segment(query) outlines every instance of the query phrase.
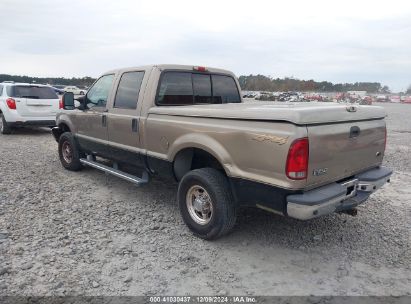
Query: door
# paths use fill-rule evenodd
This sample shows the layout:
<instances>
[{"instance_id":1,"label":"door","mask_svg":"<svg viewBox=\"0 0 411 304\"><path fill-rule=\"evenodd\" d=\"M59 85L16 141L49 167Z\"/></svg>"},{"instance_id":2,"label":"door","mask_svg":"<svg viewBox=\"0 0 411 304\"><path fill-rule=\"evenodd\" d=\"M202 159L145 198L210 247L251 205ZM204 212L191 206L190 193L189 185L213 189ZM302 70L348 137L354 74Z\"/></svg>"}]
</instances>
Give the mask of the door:
<instances>
[{"instance_id":1,"label":"door","mask_svg":"<svg viewBox=\"0 0 411 304\"><path fill-rule=\"evenodd\" d=\"M113 90L114 74L108 74L110 75L105 75L98 79L90 89L84 99L85 106L85 110L78 113L76 118L78 127L76 136L80 145L83 150L105 157L109 155L107 148L107 141L108 137L107 128L107 103L111 96Z\"/></svg>"},{"instance_id":2,"label":"door","mask_svg":"<svg viewBox=\"0 0 411 304\"><path fill-rule=\"evenodd\" d=\"M139 166L143 163L140 156L139 121L139 114L137 108L139 97L143 96L142 87L145 71L129 71L122 74L119 80L113 103L107 114L108 136L108 141L111 157L117 161Z\"/></svg>"}]
</instances>

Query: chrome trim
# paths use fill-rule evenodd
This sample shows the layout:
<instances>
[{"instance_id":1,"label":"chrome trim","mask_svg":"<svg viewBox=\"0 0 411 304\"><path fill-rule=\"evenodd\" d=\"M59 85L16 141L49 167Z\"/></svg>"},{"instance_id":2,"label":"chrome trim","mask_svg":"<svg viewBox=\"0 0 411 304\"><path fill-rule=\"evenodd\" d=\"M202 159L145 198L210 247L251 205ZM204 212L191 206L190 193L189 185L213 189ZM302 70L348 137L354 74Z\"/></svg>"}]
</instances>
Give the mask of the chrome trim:
<instances>
[{"instance_id":1,"label":"chrome trim","mask_svg":"<svg viewBox=\"0 0 411 304\"><path fill-rule=\"evenodd\" d=\"M338 206L342 204L346 201L350 199L355 199L358 193L366 193L367 197L372 193L382 187L385 183L390 182L391 174L380 179L373 181L362 181L358 178L341 183L346 189L349 187L354 186L353 191L348 195L342 195L324 202L320 204L312 205L306 205L289 202L287 200L287 212L288 216L294 218L302 220L306 220L314 218L335 212Z\"/></svg>"},{"instance_id":2,"label":"chrome trim","mask_svg":"<svg viewBox=\"0 0 411 304\"><path fill-rule=\"evenodd\" d=\"M100 170L113 175L131 182L136 184L138 185L147 183L149 181L149 177L147 172L145 171L144 170L141 178L127 173L114 168L109 167L92 160L91 161L92 157L87 157L87 159L81 158L80 161L83 164Z\"/></svg>"},{"instance_id":3,"label":"chrome trim","mask_svg":"<svg viewBox=\"0 0 411 304\"><path fill-rule=\"evenodd\" d=\"M345 187L348 190L349 187L353 187L353 189L351 193L345 196L345 199L351 198L357 194L357 186L359 182L358 178L341 183L341 186Z\"/></svg>"},{"instance_id":4,"label":"chrome trim","mask_svg":"<svg viewBox=\"0 0 411 304\"><path fill-rule=\"evenodd\" d=\"M373 182L365 181L359 181L358 185L357 186L357 190L373 193L374 192L380 188L386 183L389 183L390 181L391 175L388 175L390 176L378 180Z\"/></svg>"},{"instance_id":5,"label":"chrome trim","mask_svg":"<svg viewBox=\"0 0 411 304\"><path fill-rule=\"evenodd\" d=\"M288 216L293 218L302 220L306 220L318 217L324 215L329 214L334 212L339 204L345 200L345 196L341 196L320 204L311 206L292 203L288 202L287 205L287 212Z\"/></svg>"}]
</instances>

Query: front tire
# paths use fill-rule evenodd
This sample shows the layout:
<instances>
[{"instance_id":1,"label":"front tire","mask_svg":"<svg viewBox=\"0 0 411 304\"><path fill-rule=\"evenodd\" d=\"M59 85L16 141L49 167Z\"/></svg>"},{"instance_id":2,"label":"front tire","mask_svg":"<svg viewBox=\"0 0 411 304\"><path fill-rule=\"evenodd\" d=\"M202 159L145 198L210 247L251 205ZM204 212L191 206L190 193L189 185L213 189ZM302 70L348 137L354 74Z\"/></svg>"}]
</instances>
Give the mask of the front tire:
<instances>
[{"instance_id":1,"label":"front tire","mask_svg":"<svg viewBox=\"0 0 411 304\"><path fill-rule=\"evenodd\" d=\"M8 124L4 117L3 113L0 113L0 133L5 135L10 134L11 134L11 128Z\"/></svg>"},{"instance_id":2,"label":"front tire","mask_svg":"<svg viewBox=\"0 0 411 304\"><path fill-rule=\"evenodd\" d=\"M216 239L228 233L234 227L236 218L236 210L232 194L226 177L218 170L211 168L201 168L189 172L181 179L178 189L178 201L181 214L185 223L194 234L201 238L208 240Z\"/></svg>"},{"instance_id":3,"label":"front tire","mask_svg":"<svg viewBox=\"0 0 411 304\"><path fill-rule=\"evenodd\" d=\"M82 154L78 147L73 135L71 132L66 132L60 135L58 149L59 147L59 155L61 163L63 167L71 171L78 171L82 169L82 165L80 161L80 158Z\"/></svg>"}]
</instances>

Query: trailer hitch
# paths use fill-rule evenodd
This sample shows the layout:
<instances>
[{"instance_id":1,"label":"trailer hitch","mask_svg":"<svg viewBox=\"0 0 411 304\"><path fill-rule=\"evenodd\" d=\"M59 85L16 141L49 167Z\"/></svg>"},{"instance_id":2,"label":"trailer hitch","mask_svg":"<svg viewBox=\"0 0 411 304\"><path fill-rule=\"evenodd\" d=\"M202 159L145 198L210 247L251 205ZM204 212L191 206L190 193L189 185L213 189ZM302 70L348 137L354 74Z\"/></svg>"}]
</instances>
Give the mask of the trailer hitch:
<instances>
[{"instance_id":1,"label":"trailer hitch","mask_svg":"<svg viewBox=\"0 0 411 304\"><path fill-rule=\"evenodd\" d=\"M349 209L340 211L340 213L344 213L349 215L352 216L357 216L358 210L359 209L353 208Z\"/></svg>"}]
</instances>

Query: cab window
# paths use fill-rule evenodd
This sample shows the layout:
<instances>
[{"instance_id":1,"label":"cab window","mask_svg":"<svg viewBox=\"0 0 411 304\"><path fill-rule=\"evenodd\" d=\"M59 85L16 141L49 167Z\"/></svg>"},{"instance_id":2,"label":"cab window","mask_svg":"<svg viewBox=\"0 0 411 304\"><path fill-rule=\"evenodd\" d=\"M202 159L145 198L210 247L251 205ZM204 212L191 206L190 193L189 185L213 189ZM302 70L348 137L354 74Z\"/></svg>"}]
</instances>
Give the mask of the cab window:
<instances>
[{"instance_id":1,"label":"cab window","mask_svg":"<svg viewBox=\"0 0 411 304\"><path fill-rule=\"evenodd\" d=\"M196 74L192 74L193 90L194 100L194 104L207 104L212 103L212 90L210 78L210 75Z\"/></svg>"},{"instance_id":2,"label":"cab window","mask_svg":"<svg viewBox=\"0 0 411 304\"><path fill-rule=\"evenodd\" d=\"M229 76L221 75L212 75L213 99L213 103L240 103L241 100L237 86L233 78Z\"/></svg>"},{"instance_id":3,"label":"cab window","mask_svg":"<svg viewBox=\"0 0 411 304\"><path fill-rule=\"evenodd\" d=\"M96 83L91 87L86 96L86 100L88 108L93 107L104 107L106 106L109 95L112 88L114 78L114 74L109 74L111 75L105 75L98 79Z\"/></svg>"},{"instance_id":4,"label":"cab window","mask_svg":"<svg viewBox=\"0 0 411 304\"><path fill-rule=\"evenodd\" d=\"M226 75L203 73L195 73L183 71L182 72L172 71L167 71L162 74L156 100L156 105L182 105L205 104L240 103L241 100L236 82L233 77Z\"/></svg>"},{"instance_id":5,"label":"cab window","mask_svg":"<svg viewBox=\"0 0 411 304\"><path fill-rule=\"evenodd\" d=\"M192 84L191 73L183 72L167 72L163 74L158 94L157 102L162 105L188 105L193 104L193 88Z\"/></svg>"},{"instance_id":6,"label":"cab window","mask_svg":"<svg viewBox=\"0 0 411 304\"><path fill-rule=\"evenodd\" d=\"M136 109L141 85L144 76L144 72L141 71L137 72L127 72L122 75L119 83L115 99L114 106L115 108L132 109Z\"/></svg>"}]
</instances>

